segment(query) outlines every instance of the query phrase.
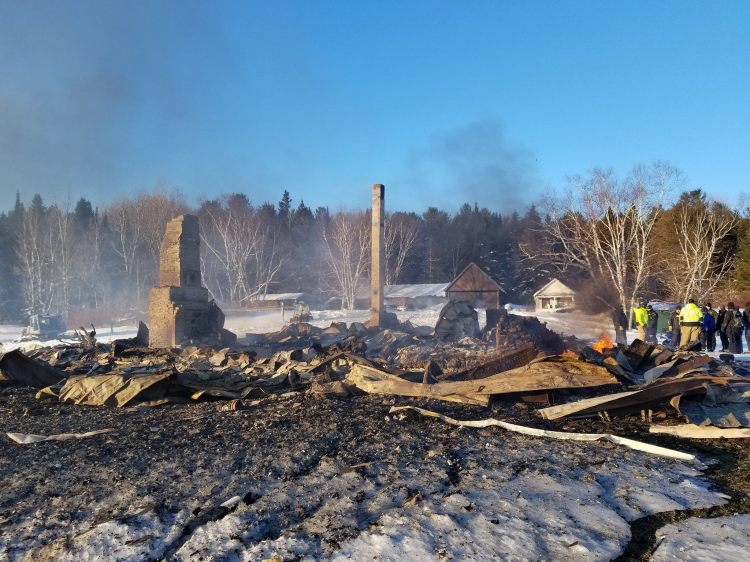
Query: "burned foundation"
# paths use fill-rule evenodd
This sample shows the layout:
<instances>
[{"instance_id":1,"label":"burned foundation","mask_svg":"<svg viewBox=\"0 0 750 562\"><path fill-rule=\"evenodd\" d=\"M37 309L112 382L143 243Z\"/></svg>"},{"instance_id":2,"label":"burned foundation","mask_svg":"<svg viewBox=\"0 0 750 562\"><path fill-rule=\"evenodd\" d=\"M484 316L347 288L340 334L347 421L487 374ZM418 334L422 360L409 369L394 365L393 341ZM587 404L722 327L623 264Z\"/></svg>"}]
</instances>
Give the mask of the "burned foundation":
<instances>
[{"instance_id":1,"label":"burned foundation","mask_svg":"<svg viewBox=\"0 0 750 562\"><path fill-rule=\"evenodd\" d=\"M197 216L185 214L178 217L168 223L160 252L160 286L151 289L149 307L149 346L154 347L177 347L188 344L195 345L233 344L236 339L235 334L223 329L224 314L214 301L209 298L208 290L201 285L199 224Z\"/></svg>"}]
</instances>

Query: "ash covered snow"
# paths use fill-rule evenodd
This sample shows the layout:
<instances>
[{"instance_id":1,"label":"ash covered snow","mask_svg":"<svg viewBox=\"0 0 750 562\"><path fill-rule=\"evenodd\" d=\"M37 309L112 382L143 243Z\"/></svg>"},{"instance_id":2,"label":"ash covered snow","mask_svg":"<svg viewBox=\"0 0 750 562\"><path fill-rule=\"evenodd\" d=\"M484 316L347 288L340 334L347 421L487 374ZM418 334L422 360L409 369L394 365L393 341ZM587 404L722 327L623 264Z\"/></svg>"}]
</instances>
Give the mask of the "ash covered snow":
<instances>
[{"instance_id":1,"label":"ash covered snow","mask_svg":"<svg viewBox=\"0 0 750 562\"><path fill-rule=\"evenodd\" d=\"M507 433L497 428L473 430L448 427L439 421L410 415L387 415L392 399L370 396L335 400L300 394L267 401L253 409L233 413L217 412L211 402L132 410L36 404L31 395L19 391L3 397L3 407L18 412L25 406L31 413L23 418L0 410L0 421L7 430L46 434L113 427L116 432L83 440L22 446L0 441L1 560L137 560L166 558L172 560L258 560L278 555L285 559L320 560L367 559L385 560L502 559L606 560L618 556L630 539L629 521L654 512L722 505L724 496L711 490L701 474L702 464L680 462L627 450L605 443L554 442ZM440 406L449 415L475 419L487 411L465 406ZM220 505L236 495L243 499L228 509Z\"/></svg>"},{"instance_id":2,"label":"ash covered snow","mask_svg":"<svg viewBox=\"0 0 750 562\"><path fill-rule=\"evenodd\" d=\"M666 525L656 532L658 546L651 558L655 562L707 562L711 561L736 562L745 562L750 556L750 515L740 515L711 518L690 518L678 523Z\"/></svg>"}]
</instances>

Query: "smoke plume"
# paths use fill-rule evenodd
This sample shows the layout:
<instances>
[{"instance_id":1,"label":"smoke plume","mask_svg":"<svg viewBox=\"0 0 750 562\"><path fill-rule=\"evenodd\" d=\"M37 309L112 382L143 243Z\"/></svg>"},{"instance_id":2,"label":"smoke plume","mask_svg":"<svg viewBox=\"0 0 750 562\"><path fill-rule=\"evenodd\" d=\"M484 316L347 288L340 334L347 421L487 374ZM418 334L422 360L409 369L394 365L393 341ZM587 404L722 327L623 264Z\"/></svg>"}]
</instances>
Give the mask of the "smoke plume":
<instances>
[{"instance_id":1,"label":"smoke plume","mask_svg":"<svg viewBox=\"0 0 750 562\"><path fill-rule=\"evenodd\" d=\"M502 123L498 121L481 121L451 131L435 135L425 147L414 151L410 157L408 166L409 170L405 182L422 203L421 207L429 204L453 211L464 202L476 202L481 206L505 213L521 210L536 199L540 192L537 159L531 151L508 140Z\"/></svg>"}]
</instances>

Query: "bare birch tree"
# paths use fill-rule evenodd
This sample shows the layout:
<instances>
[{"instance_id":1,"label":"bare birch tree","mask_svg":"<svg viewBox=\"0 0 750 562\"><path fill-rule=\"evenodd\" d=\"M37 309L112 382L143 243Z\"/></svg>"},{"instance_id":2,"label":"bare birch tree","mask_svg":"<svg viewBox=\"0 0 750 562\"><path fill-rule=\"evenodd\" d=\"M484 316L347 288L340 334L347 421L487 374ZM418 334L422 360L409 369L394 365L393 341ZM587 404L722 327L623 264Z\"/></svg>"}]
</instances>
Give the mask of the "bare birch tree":
<instances>
[{"instance_id":1,"label":"bare birch tree","mask_svg":"<svg viewBox=\"0 0 750 562\"><path fill-rule=\"evenodd\" d=\"M673 244L665 249L662 261L666 284L672 296L682 302L686 302L688 298L705 299L722 283L733 266L736 258L735 254L722 252L724 242L737 227L739 220L737 214L720 203L707 201L704 194L697 190L684 194L666 217L669 223Z\"/></svg>"},{"instance_id":2,"label":"bare birch tree","mask_svg":"<svg viewBox=\"0 0 750 562\"><path fill-rule=\"evenodd\" d=\"M574 268L585 271L594 278L611 285L617 294L619 304L628 316L638 295L651 275L654 261L650 246L652 229L661 211L661 204L669 192L681 182L681 173L666 163L658 162L649 167L637 166L624 181L619 181L612 170L595 169L588 179L577 176L570 179L569 189L563 199L551 196L545 201L545 211L549 219L544 225L545 243L537 247L522 244L521 249L527 258L553 264L561 271Z\"/></svg>"},{"instance_id":3,"label":"bare birch tree","mask_svg":"<svg viewBox=\"0 0 750 562\"><path fill-rule=\"evenodd\" d=\"M73 279L73 266L74 242L72 236L72 216L67 206L62 209L55 205L49 209L47 216L47 242L48 248L47 252L50 257L49 277L51 298L50 309L62 315L67 319L70 308L70 298Z\"/></svg>"},{"instance_id":4,"label":"bare birch tree","mask_svg":"<svg viewBox=\"0 0 750 562\"><path fill-rule=\"evenodd\" d=\"M221 300L238 304L265 294L283 265L286 257L277 244L279 225L261 218L244 195L235 194L223 197L221 201L210 201L203 204L199 215L201 219L201 239L205 248L202 261L202 267L209 290Z\"/></svg>"},{"instance_id":5,"label":"bare birch tree","mask_svg":"<svg viewBox=\"0 0 750 562\"><path fill-rule=\"evenodd\" d=\"M153 192L140 194L134 201L139 210L138 215L141 220L140 232L143 244L144 280L149 287L157 283L161 243L165 233L167 223L174 218L189 211L181 193L177 190L171 190L165 187L160 187Z\"/></svg>"},{"instance_id":6,"label":"bare birch tree","mask_svg":"<svg viewBox=\"0 0 750 562\"><path fill-rule=\"evenodd\" d=\"M364 280L368 270L370 247L370 226L369 217L365 212L358 212L339 212L331 218L328 228L323 230L322 235L324 243L325 256L331 278L342 299L342 309L353 310L355 305L357 289Z\"/></svg>"},{"instance_id":7,"label":"bare birch tree","mask_svg":"<svg viewBox=\"0 0 750 562\"><path fill-rule=\"evenodd\" d=\"M139 205L127 200L121 200L112 204L108 210L109 222L112 234L110 241L114 252L119 258L124 274L129 281L130 288L134 292L134 296L128 299L130 306L138 306L144 287L142 276L142 249L144 242L144 220L142 214L143 209Z\"/></svg>"},{"instance_id":8,"label":"bare birch tree","mask_svg":"<svg viewBox=\"0 0 750 562\"><path fill-rule=\"evenodd\" d=\"M414 251L419 229L419 223L417 218L404 213L389 214L385 216L384 229L385 279L385 285L392 285L397 283L407 260Z\"/></svg>"},{"instance_id":9,"label":"bare birch tree","mask_svg":"<svg viewBox=\"0 0 750 562\"><path fill-rule=\"evenodd\" d=\"M32 207L24 214L21 231L18 236L17 251L22 274L24 293L27 310L32 314L46 313L45 302L42 285L45 274L45 266L46 258L43 247L44 210Z\"/></svg>"}]
</instances>

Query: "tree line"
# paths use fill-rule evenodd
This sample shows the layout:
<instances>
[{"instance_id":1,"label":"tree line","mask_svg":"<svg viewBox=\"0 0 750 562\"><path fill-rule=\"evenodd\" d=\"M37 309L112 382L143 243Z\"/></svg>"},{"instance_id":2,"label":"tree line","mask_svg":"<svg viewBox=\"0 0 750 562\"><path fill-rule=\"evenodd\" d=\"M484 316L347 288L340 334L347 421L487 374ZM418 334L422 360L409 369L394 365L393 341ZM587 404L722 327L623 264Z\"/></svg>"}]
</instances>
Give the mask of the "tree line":
<instances>
[{"instance_id":1,"label":"tree line","mask_svg":"<svg viewBox=\"0 0 750 562\"><path fill-rule=\"evenodd\" d=\"M392 212L385 217L386 284L447 283L473 260L503 287L505 302L530 302L533 292L554 276L571 284L587 298L579 299L592 313L620 306L627 314L637 298L652 297L681 301L740 293L750 286L750 213L711 200L700 190L684 191L681 172L662 162L636 167L622 180L611 170L596 169L587 176L570 178L566 190L548 195L522 213L498 213L468 202L452 213L431 206L421 212ZM278 203L256 203L245 193L226 194L191 207L178 190L160 189L119 199L99 210L83 197L74 204L46 204L37 194L27 204L17 194L14 209L0 215L0 321L22 321L30 313L52 313L75 318L129 318L142 316L147 307L149 288L158 284L159 249L167 221L184 212L194 212L200 218L203 283L222 306L243 307L269 293L304 292L318 304L334 296L348 310L355 306L359 289L369 283L370 210L331 210L326 207L311 208L285 190Z\"/></svg>"}]
</instances>

